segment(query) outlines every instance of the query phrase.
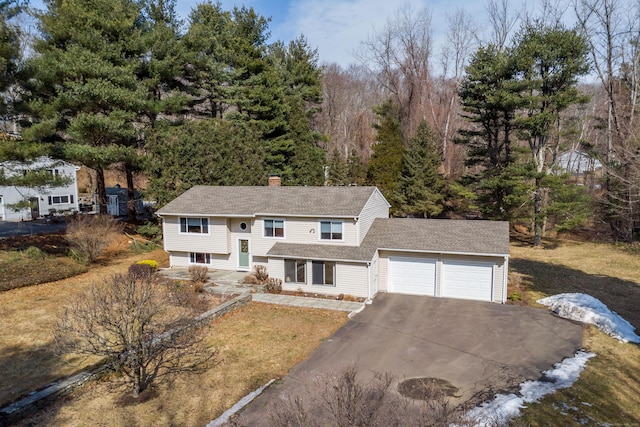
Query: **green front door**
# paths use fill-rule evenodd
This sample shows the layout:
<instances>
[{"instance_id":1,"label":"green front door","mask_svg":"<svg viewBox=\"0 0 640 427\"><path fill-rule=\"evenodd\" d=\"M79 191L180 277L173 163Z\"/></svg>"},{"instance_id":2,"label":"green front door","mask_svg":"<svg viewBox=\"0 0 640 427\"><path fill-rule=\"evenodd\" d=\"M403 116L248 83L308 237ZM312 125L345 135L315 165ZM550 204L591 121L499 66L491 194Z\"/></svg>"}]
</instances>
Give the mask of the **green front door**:
<instances>
[{"instance_id":1,"label":"green front door","mask_svg":"<svg viewBox=\"0 0 640 427\"><path fill-rule=\"evenodd\" d=\"M249 269L250 265L249 264L249 239L239 239L238 241L239 245L238 266L241 269Z\"/></svg>"}]
</instances>

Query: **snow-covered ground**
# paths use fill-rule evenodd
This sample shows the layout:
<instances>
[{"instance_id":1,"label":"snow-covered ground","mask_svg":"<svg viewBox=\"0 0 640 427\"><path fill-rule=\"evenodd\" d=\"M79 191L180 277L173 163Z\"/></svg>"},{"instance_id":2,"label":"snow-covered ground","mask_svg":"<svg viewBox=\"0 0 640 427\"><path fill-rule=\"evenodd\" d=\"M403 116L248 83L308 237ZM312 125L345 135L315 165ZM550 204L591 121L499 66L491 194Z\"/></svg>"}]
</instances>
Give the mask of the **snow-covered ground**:
<instances>
[{"instance_id":1,"label":"snow-covered ground","mask_svg":"<svg viewBox=\"0 0 640 427\"><path fill-rule=\"evenodd\" d=\"M549 307L557 314L561 317L595 325L604 332L624 342L640 343L640 337L634 332L635 328L627 321L611 310L599 300L589 295L580 293L565 293L548 297L537 301L539 303Z\"/></svg>"},{"instance_id":2,"label":"snow-covered ground","mask_svg":"<svg viewBox=\"0 0 640 427\"><path fill-rule=\"evenodd\" d=\"M482 427L498 425L507 425L509 420L518 416L525 403L535 402L544 396L557 390L570 387L579 377L588 360L596 354L582 351L578 351L574 356L554 365L552 369L543 372L544 380L528 381L521 384L519 394L498 394L493 401L486 402L482 406L474 408L467 414L469 421L477 427Z\"/></svg>"}]
</instances>

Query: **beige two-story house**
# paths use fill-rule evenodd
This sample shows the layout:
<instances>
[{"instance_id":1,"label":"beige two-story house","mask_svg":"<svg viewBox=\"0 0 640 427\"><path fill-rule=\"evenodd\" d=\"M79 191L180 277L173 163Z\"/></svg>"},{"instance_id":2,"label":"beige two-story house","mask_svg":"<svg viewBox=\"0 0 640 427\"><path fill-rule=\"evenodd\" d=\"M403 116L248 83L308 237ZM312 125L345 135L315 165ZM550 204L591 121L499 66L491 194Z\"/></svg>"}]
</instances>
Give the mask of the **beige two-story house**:
<instances>
[{"instance_id":1,"label":"beige two-story house","mask_svg":"<svg viewBox=\"0 0 640 427\"><path fill-rule=\"evenodd\" d=\"M157 211L163 221L164 247L169 254L171 267L184 267L194 264L205 265L213 269L248 271L258 264L267 265L270 277L282 278L284 290L298 290L333 295L345 294L371 299L379 292L389 292L501 302L505 302L509 251L508 222L411 219L389 218L389 204L377 187L304 187L270 186L257 187L195 186Z\"/></svg>"}]
</instances>

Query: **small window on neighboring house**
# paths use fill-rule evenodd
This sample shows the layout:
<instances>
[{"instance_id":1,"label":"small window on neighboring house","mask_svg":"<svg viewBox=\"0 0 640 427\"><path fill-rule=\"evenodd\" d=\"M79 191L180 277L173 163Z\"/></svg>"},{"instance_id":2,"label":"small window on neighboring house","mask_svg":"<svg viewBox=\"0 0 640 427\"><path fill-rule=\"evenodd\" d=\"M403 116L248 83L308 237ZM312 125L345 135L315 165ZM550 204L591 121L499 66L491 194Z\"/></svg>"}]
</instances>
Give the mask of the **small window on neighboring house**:
<instances>
[{"instance_id":1,"label":"small window on neighboring house","mask_svg":"<svg viewBox=\"0 0 640 427\"><path fill-rule=\"evenodd\" d=\"M180 218L180 233L208 234L208 218Z\"/></svg>"},{"instance_id":2,"label":"small window on neighboring house","mask_svg":"<svg viewBox=\"0 0 640 427\"><path fill-rule=\"evenodd\" d=\"M285 282L290 283L297 283L306 284L306 260L285 260Z\"/></svg>"},{"instance_id":3,"label":"small window on neighboring house","mask_svg":"<svg viewBox=\"0 0 640 427\"><path fill-rule=\"evenodd\" d=\"M72 204L73 202L73 196L63 195L65 196L49 196L48 199L48 204L51 205L62 204L66 204L70 203L70 199Z\"/></svg>"},{"instance_id":4,"label":"small window on neighboring house","mask_svg":"<svg viewBox=\"0 0 640 427\"><path fill-rule=\"evenodd\" d=\"M323 261L312 261L312 283L315 285L322 285L335 286L335 262Z\"/></svg>"},{"instance_id":5,"label":"small window on neighboring house","mask_svg":"<svg viewBox=\"0 0 640 427\"><path fill-rule=\"evenodd\" d=\"M264 237L271 237L284 238L284 220L280 219L264 219Z\"/></svg>"},{"instance_id":6,"label":"small window on neighboring house","mask_svg":"<svg viewBox=\"0 0 640 427\"><path fill-rule=\"evenodd\" d=\"M205 264L209 265L211 262L210 254L208 253L190 253L190 263L195 264Z\"/></svg>"},{"instance_id":7,"label":"small window on neighboring house","mask_svg":"<svg viewBox=\"0 0 640 427\"><path fill-rule=\"evenodd\" d=\"M343 238L342 221L320 221L320 240L342 240Z\"/></svg>"}]
</instances>

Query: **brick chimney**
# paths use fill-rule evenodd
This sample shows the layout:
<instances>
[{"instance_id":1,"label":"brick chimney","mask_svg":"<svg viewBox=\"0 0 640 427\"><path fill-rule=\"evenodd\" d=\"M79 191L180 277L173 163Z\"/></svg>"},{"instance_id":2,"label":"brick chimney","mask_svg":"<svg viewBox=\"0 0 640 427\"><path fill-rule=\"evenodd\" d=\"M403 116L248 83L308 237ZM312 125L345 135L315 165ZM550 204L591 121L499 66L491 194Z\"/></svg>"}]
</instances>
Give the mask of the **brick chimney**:
<instances>
[{"instance_id":1,"label":"brick chimney","mask_svg":"<svg viewBox=\"0 0 640 427\"><path fill-rule=\"evenodd\" d=\"M268 179L268 185L271 186L281 186L281 179L279 175L270 175Z\"/></svg>"}]
</instances>

